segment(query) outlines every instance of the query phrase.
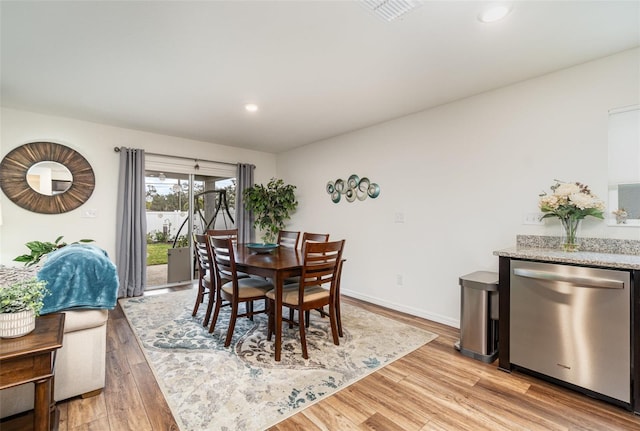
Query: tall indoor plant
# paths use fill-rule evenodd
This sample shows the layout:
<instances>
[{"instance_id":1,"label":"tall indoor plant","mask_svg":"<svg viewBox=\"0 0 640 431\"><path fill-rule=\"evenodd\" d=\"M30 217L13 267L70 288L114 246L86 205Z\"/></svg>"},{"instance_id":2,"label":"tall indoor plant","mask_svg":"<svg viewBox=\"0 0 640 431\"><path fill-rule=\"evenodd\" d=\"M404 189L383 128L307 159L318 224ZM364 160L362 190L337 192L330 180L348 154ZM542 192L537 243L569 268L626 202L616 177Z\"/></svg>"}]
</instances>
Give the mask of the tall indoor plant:
<instances>
[{"instance_id":1,"label":"tall indoor plant","mask_svg":"<svg viewBox=\"0 0 640 431\"><path fill-rule=\"evenodd\" d=\"M263 232L262 239L264 243L275 243L278 234L285 226L285 221L289 219L291 215L296 209L298 204L294 193L296 186L284 183L282 179L272 178L265 187L263 184L257 184L244 190L243 194L245 209L253 213L254 217L254 228L258 228Z\"/></svg>"}]
</instances>

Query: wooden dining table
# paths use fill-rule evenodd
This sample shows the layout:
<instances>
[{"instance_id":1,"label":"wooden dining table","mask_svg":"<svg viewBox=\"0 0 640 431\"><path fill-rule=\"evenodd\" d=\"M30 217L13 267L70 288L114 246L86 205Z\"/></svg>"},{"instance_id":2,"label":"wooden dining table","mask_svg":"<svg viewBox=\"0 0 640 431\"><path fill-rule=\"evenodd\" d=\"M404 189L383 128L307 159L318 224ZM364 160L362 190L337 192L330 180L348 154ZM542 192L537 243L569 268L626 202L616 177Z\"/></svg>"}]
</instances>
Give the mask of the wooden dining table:
<instances>
[{"instance_id":1,"label":"wooden dining table","mask_svg":"<svg viewBox=\"0 0 640 431\"><path fill-rule=\"evenodd\" d=\"M239 243L236 247L236 262L237 270L249 274L256 275L272 279L276 290L275 301L275 361L280 361L281 356L282 334L282 297L284 281L287 278L301 275L304 260L302 252L297 249L285 247L279 247L268 253L257 253L249 248L244 244Z\"/></svg>"}]
</instances>

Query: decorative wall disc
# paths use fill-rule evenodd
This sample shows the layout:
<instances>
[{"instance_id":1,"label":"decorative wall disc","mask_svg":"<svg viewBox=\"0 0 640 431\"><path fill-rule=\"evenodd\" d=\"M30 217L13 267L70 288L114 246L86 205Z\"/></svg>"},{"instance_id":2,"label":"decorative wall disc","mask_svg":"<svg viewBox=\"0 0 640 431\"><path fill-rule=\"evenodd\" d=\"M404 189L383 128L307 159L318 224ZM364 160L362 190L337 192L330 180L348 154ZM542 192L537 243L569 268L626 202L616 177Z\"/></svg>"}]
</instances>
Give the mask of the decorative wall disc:
<instances>
[{"instance_id":1,"label":"decorative wall disc","mask_svg":"<svg viewBox=\"0 0 640 431\"><path fill-rule=\"evenodd\" d=\"M343 194L348 202L353 202L357 200L363 201L368 197L374 199L378 197L380 193L380 188L378 184L370 182L368 178L364 177L360 179L358 175L352 174L346 181L339 179L333 181L329 181L326 186L326 192L331 196L331 200L335 203L339 203Z\"/></svg>"}]
</instances>

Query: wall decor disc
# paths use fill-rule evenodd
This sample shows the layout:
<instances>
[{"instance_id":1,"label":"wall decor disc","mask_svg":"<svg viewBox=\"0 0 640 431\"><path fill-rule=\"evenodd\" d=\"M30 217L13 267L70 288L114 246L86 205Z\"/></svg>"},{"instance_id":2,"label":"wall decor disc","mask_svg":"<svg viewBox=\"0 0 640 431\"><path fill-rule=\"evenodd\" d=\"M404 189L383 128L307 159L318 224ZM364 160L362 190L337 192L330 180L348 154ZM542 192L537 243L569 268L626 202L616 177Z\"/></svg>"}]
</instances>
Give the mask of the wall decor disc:
<instances>
[{"instance_id":1,"label":"wall decor disc","mask_svg":"<svg viewBox=\"0 0 640 431\"><path fill-rule=\"evenodd\" d=\"M88 161L80 154L67 146L50 142L35 142L22 145L9 152L0 163L0 187L7 197L18 206L33 212L47 214L55 214L64 213L77 208L87 201L92 194L95 186L95 178L93 170ZM28 172L33 166L43 162L54 162L64 166L70 173L72 178L70 183L64 191L47 194L40 193L32 188L27 180Z\"/></svg>"}]
</instances>

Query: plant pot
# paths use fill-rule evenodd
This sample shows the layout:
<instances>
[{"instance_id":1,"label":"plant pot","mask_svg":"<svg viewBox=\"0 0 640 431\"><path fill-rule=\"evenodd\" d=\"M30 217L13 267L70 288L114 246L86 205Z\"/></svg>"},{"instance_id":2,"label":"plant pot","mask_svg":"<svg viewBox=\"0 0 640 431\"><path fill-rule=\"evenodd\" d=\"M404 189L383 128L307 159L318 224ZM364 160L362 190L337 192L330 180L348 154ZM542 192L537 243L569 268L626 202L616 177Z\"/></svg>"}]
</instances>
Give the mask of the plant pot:
<instances>
[{"instance_id":1,"label":"plant pot","mask_svg":"<svg viewBox=\"0 0 640 431\"><path fill-rule=\"evenodd\" d=\"M0 338L15 338L23 336L29 333L35 329L35 314L32 309L20 312L12 313L0 313Z\"/></svg>"}]
</instances>

